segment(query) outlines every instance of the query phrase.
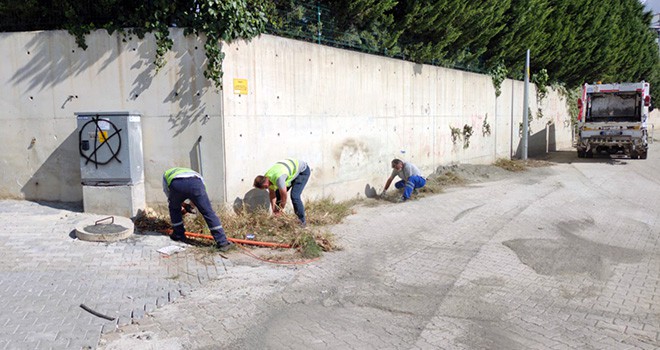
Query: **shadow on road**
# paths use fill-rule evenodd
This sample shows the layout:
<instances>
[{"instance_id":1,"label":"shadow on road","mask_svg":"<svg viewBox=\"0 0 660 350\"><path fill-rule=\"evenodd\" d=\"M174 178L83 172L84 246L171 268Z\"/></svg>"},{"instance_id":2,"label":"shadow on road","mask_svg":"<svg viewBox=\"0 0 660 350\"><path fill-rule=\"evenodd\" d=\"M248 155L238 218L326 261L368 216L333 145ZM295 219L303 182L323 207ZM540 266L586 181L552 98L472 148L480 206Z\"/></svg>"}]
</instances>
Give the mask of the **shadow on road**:
<instances>
[{"instance_id":1,"label":"shadow on road","mask_svg":"<svg viewBox=\"0 0 660 350\"><path fill-rule=\"evenodd\" d=\"M593 158L578 158L576 150L559 150L561 151L551 152L542 157L534 158L541 160L545 160L549 162L561 164L584 163L603 163L613 165L624 165L631 161L644 161L642 160L632 160L628 157L622 154L611 155L607 153L594 153Z\"/></svg>"}]
</instances>

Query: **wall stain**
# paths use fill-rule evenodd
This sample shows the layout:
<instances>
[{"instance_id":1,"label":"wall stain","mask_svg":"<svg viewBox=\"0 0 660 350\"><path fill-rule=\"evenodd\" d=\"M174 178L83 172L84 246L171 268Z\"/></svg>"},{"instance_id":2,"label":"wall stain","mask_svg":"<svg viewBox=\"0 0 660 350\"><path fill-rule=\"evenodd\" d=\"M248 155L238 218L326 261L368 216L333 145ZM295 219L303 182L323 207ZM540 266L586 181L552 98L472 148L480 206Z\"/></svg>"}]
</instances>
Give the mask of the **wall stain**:
<instances>
[{"instance_id":1,"label":"wall stain","mask_svg":"<svg viewBox=\"0 0 660 350\"><path fill-rule=\"evenodd\" d=\"M339 165L344 158L353 158L361 155L368 156L371 152L369 147L363 142L352 138L348 138L338 146L334 148L333 153L333 157L336 163Z\"/></svg>"}]
</instances>

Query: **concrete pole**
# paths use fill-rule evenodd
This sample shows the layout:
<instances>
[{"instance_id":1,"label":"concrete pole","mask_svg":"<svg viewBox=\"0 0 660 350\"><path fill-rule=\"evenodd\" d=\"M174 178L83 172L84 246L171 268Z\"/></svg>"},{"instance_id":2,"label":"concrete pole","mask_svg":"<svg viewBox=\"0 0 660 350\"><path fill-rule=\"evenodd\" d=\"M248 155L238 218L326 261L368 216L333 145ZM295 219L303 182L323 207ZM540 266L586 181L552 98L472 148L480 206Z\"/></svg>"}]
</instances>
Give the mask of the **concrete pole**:
<instances>
[{"instance_id":1,"label":"concrete pole","mask_svg":"<svg viewBox=\"0 0 660 350\"><path fill-rule=\"evenodd\" d=\"M513 140L516 130L514 129L515 127L514 117L515 113L515 107L514 109L515 103L515 80L511 79L512 86L510 87L512 88L511 92L510 115L510 148L509 159L511 160L514 158L515 154L513 151Z\"/></svg>"},{"instance_id":2,"label":"concrete pole","mask_svg":"<svg viewBox=\"0 0 660 350\"><path fill-rule=\"evenodd\" d=\"M529 117L528 113L529 107L529 100L528 102L529 94L530 56L530 50L528 49L526 53L526 61L524 79L524 106L523 117L522 154L522 160L527 160L528 156L528 136L529 132L528 127L528 121Z\"/></svg>"},{"instance_id":3,"label":"concrete pole","mask_svg":"<svg viewBox=\"0 0 660 350\"><path fill-rule=\"evenodd\" d=\"M321 44L321 12L320 5L317 5L317 28L318 40L318 44Z\"/></svg>"}]
</instances>

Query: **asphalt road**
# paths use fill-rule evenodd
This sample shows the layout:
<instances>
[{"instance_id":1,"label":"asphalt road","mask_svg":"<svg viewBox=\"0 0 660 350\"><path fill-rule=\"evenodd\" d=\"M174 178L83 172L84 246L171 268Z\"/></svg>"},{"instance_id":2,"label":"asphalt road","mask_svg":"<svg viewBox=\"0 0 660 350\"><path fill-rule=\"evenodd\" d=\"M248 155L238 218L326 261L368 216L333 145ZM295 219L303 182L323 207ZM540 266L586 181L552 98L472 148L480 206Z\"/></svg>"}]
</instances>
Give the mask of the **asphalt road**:
<instances>
[{"instance_id":1,"label":"asphalt road","mask_svg":"<svg viewBox=\"0 0 660 350\"><path fill-rule=\"evenodd\" d=\"M608 156L579 160L574 151L552 153L549 159L553 165L515 174L503 180L466 186L410 202L363 208L332 229L344 250L327 254L316 263L292 267L270 265L246 259L237 251L229 255L232 265L219 278L156 310L143 319L101 336L100 349L529 349L658 349L660 342L660 146L653 144L647 160L612 159Z\"/></svg>"}]
</instances>

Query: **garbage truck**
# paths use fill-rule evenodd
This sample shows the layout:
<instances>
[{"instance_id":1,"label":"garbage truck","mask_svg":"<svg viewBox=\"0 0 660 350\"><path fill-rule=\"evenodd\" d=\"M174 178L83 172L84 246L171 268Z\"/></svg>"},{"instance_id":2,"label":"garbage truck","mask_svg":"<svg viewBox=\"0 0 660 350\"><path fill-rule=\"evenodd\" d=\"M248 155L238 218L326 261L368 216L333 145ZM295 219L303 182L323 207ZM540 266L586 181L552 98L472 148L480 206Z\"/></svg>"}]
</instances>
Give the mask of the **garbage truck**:
<instances>
[{"instance_id":1,"label":"garbage truck","mask_svg":"<svg viewBox=\"0 0 660 350\"><path fill-rule=\"evenodd\" d=\"M592 158L595 153L604 153L613 154L622 153L633 159L646 159L648 151L648 138L647 125L649 114L653 109L649 83L643 81L634 83L584 84L581 98L578 99L578 115L575 145L578 157L583 158Z\"/></svg>"}]
</instances>

